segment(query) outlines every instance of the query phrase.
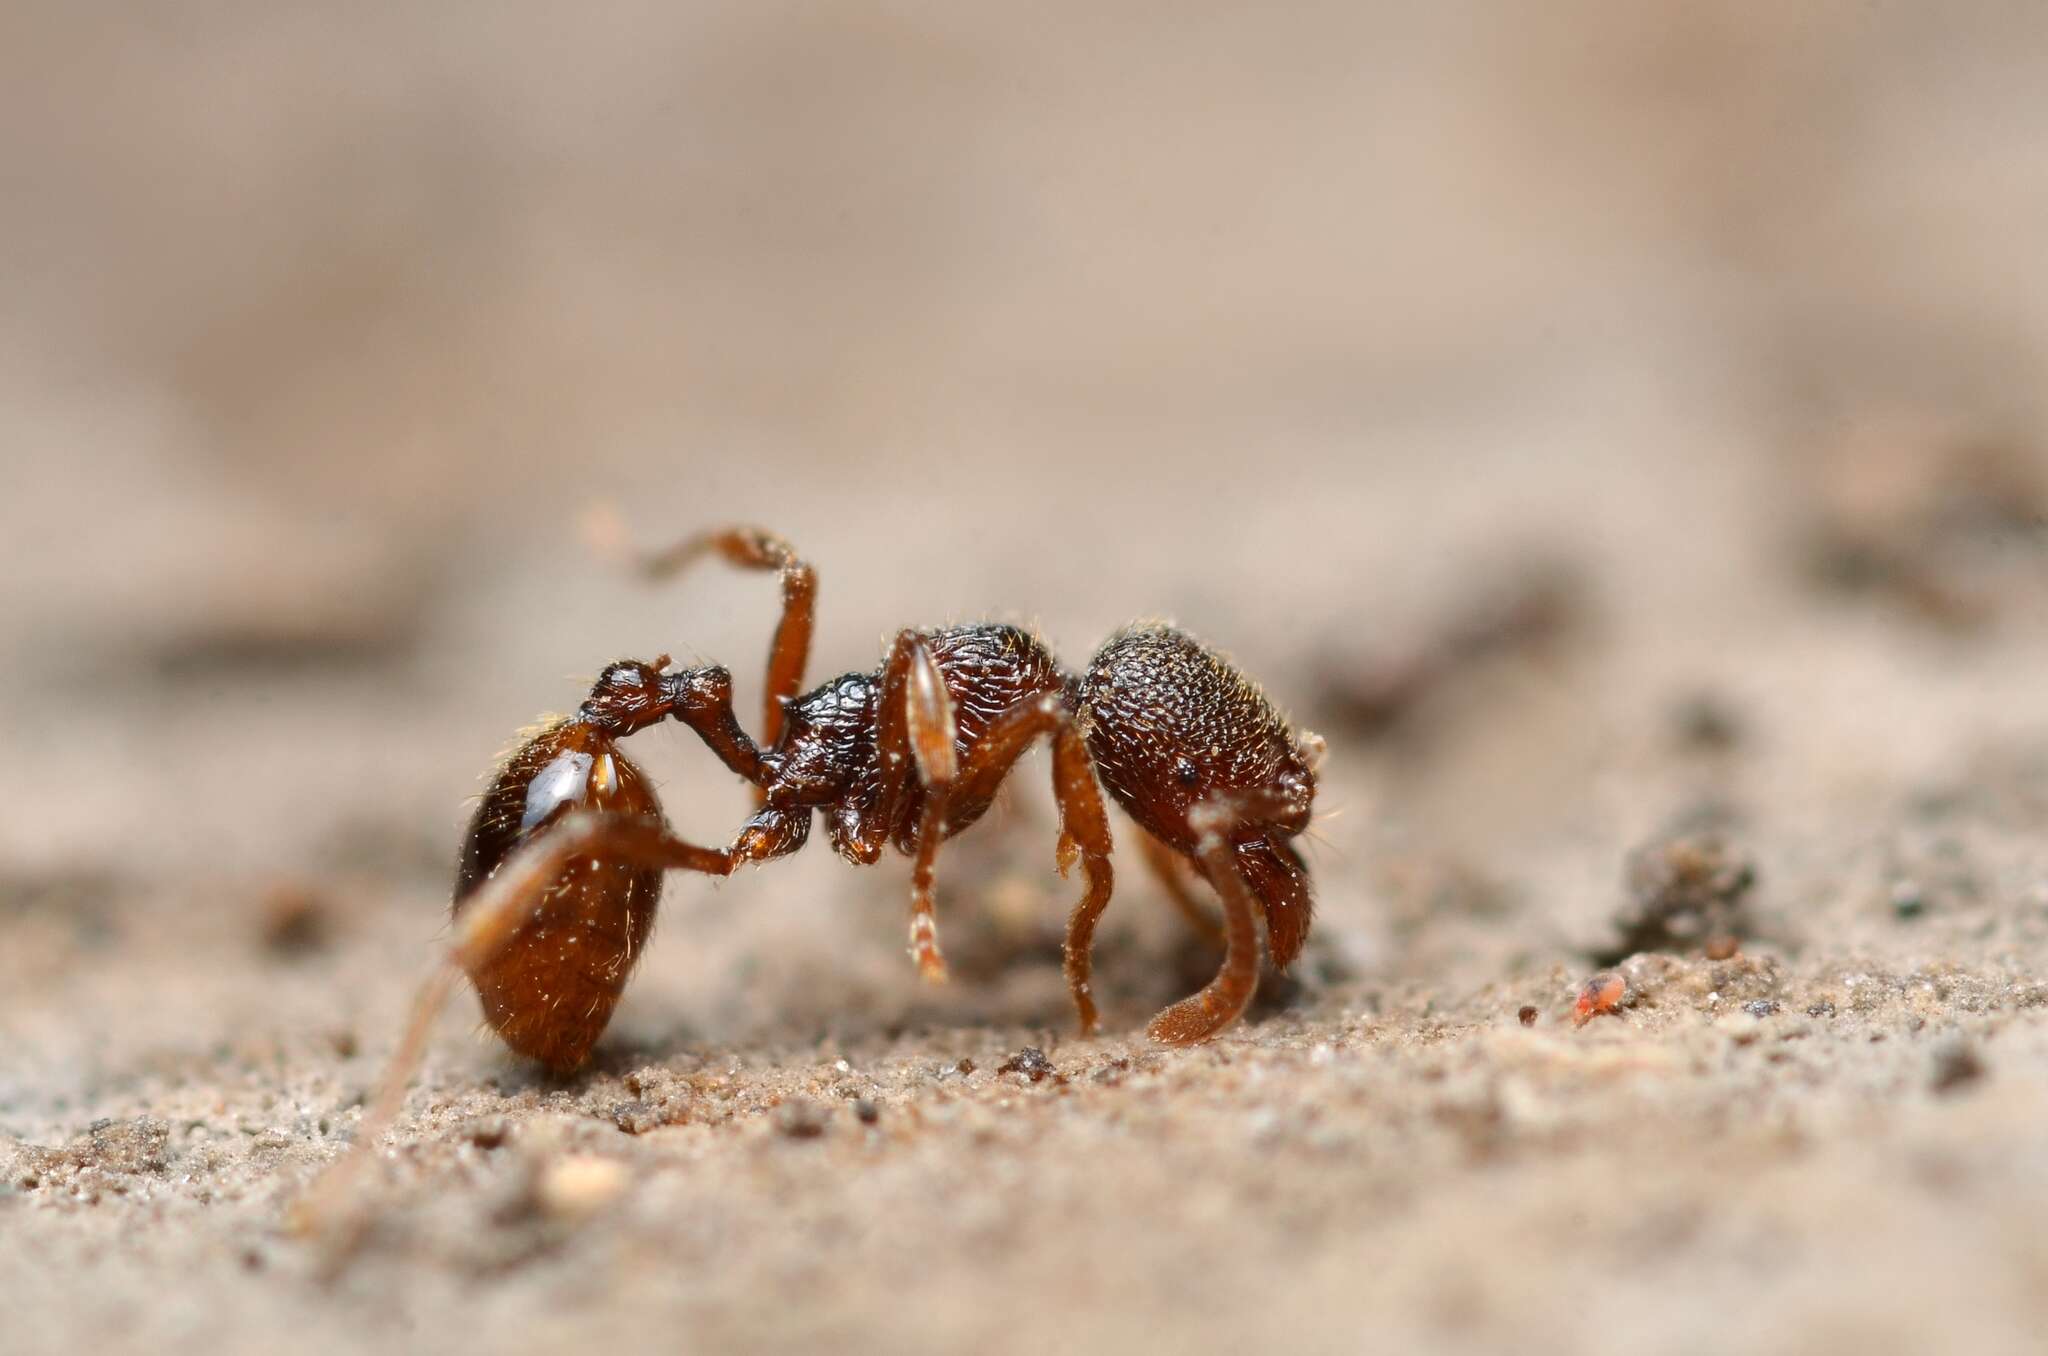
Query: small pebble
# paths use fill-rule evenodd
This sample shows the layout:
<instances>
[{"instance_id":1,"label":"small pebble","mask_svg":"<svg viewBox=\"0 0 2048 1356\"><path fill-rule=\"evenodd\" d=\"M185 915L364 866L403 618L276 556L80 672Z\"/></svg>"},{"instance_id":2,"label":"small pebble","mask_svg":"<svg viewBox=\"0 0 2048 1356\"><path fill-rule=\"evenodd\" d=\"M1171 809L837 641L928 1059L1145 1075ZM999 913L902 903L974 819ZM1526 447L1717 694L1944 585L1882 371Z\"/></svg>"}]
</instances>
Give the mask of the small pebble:
<instances>
[{"instance_id":1,"label":"small pebble","mask_svg":"<svg viewBox=\"0 0 2048 1356\"><path fill-rule=\"evenodd\" d=\"M615 1160L589 1155L571 1155L555 1161L544 1170L536 1186L535 1199L543 1212L560 1220L577 1221L588 1218L620 1198L629 1186L630 1176L627 1166Z\"/></svg>"},{"instance_id":2,"label":"small pebble","mask_svg":"<svg viewBox=\"0 0 2048 1356\"><path fill-rule=\"evenodd\" d=\"M1891 891L1891 906L1895 917L1901 920L1915 919L1926 911L1926 899L1924 893L1916 883L1909 881L1900 881L1894 885Z\"/></svg>"},{"instance_id":3,"label":"small pebble","mask_svg":"<svg viewBox=\"0 0 2048 1356\"><path fill-rule=\"evenodd\" d=\"M1984 1063L1969 1044L1958 1042L1945 1047L1937 1052L1930 1090L1939 1095L1947 1094L1982 1078L1988 1072Z\"/></svg>"},{"instance_id":4,"label":"small pebble","mask_svg":"<svg viewBox=\"0 0 2048 1356\"><path fill-rule=\"evenodd\" d=\"M792 1097L779 1104L774 1110L774 1123L777 1130L787 1137L798 1139L810 1139L822 1136L827 1128L828 1111L810 1098Z\"/></svg>"},{"instance_id":5,"label":"small pebble","mask_svg":"<svg viewBox=\"0 0 2048 1356\"><path fill-rule=\"evenodd\" d=\"M880 1106L869 1098L858 1098L854 1103L854 1111L857 1118L863 1125L874 1125L879 1121L880 1113Z\"/></svg>"},{"instance_id":6,"label":"small pebble","mask_svg":"<svg viewBox=\"0 0 2048 1356\"><path fill-rule=\"evenodd\" d=\"M462 1132L471 1144L480 1149L491 1150L501 1147L509 1141L513 1133L512 1121L502 1116L492 1116L471 1121L464 1126Z\"/></svg>"},{"instance_id":7,"label":"small pebble","mask_svg":"<svg viewBox=\"0 0 2048 1356\"><path fill-rule=\"evenodd\" d=\"M1090 1076L1093 1081L1110 1086L1120 1085L1132 1067L1129 1059L1120 1057L1109 1061L1093 1070Z\"/></svg>"},{"instance_id":8,"label":"small pebble","mask_svg":"<svg viewBox=\"0 0 2048 1356\"><path fill-rule=\"evenodd\" d=\"M1708 939L1705 948L1705 955L1707 959L1715 961L1724 961L1732 958L1738 953L1740 945L1739 938L1731 934L1718 934Z\"/></svg>"},{"instance_id":9,"label":"small pebble","mask_svg":"<svg viewBox=\"0 0 2048 1356\"><path fill-rule=\"evenodd\" d=\"M81 1159L107 1172L130 1174L158 1173L165 1170L170 1160L168 1122L151 1117L128 1119L103 1119L93 1122L89 1128L89 1153Z\"/></svg>"},{"instance_id":10,"label":"small pebble","mask_svg":"<svg viewBox=\"0 0 2048 1356\"><path fill-rule=\"evenodd\" d=\"M662 1123L654 1108L643 1102L635 1100L618 1104L612 1110L612 1119L617 1128L628 1134L639 1135L656 1128Z\"/></svg>"},{"instance_id":11,"label":"small pebble","mask_svg":"<svg viewBox=\"0 0 2048 1356\"><path fill-rule=\"evenodd\" d=\"M1011 1056L996 1070L1000 1074L1017 1073L1035 1083L1040 1082L1057 1071L1042 1050L1036 1047L1024 1047Z\"/></svg>"},{"instance_id":12,"label":"small pebble","mask_svg":"<svg viewBox=\"0 0 2048 1356\"><path fill-rule=\"evenodd\" d=\"M1687 747L1704 751L1725 751L1738 746L1744 733L1742 720L1725 700L1717 694L1702 691L1688 695L1677 704L1673 712L1675 731L1680 742Z\"/></svg>"},{"instance_id":13,"label":"small pebble","mask_svg":"<svg viewBox=\"0 0 2048 1356\"><path fill-rule=\"evenodd\" d=\"M260 901L259 937L266 950L279 957L298 957L325 949L332 940L332 906L324 893L308 882L286 881L275 884Z\"/></svg>"},{"instance_id":14,"label":"small pebble","mask_svg":"<svg viewBox=\"0 0 2048 1356\"><path fill-rule=\"evenodd\" d=\"M1519 1009L1518 1016L1521 1025L1525 1027L1533 1027L1537 1022L1539 1015L1539 1009L1534 1005L1524 1005Z\"/></svg>"},{"instance_id":15,"label":"small pebble","mask_svg":"<svg viewBox=\"0 0 2048 1356\"><path fill-rule=\"evenodd\" d=\"M1629 899L1614 917L1620 934L1615 944L1593 953L1598 964L1615 964L1630 955L1646 951L1685 952L1721 936L1741 936L1750 930L1749 899L1758 878L1755 863L1748 854L1712 830L1700 830L1654 839L1630 852L1624 866Z\"/></svg>"}]
</instances>

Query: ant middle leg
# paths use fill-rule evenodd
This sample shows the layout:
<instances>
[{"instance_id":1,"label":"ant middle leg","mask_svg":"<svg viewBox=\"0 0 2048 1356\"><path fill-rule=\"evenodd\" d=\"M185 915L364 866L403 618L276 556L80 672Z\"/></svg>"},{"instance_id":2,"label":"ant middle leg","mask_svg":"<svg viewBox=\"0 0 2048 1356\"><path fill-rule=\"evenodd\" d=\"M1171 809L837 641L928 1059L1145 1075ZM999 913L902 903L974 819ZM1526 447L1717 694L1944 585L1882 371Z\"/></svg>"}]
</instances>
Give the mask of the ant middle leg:
<instances>
[{"instance_id":1,"label":"ant middle leg","mask_svg":"<svg viewBox=\"0 0 2048 1356\"><path fill-rule=\"evenodd\" d=\"M1053 749L1053 779L1061 826L1057 861L1063 878L1077 857L1082 862L1087 890L1071 912L1063 952L1063 968L1084 1036L1093 1032L1098 1022L1092 994L1092 943L1095 926L1108 905L1113 888L1112 841L1093 758L1075 721L1062 705L1058 712Z\"/></svg>"}]
</instances>

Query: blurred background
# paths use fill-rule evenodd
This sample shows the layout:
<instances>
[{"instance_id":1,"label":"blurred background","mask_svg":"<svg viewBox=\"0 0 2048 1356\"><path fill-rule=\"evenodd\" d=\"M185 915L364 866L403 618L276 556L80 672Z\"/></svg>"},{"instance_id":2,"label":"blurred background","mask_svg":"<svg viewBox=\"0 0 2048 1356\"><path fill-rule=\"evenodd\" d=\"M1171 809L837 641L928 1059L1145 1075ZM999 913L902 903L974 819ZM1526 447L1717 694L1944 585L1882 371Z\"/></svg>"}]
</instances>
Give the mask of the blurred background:
<instances>
[{"instance_id":1,"label":"blurred background","mask_svg":"<svg viewBox=\"0 0 2048 1356\"><path fill-rule=\"evenodd\" d=\"M623 579L584 528L608 511L648 546L732 519L770 525L821 569L816 678L875 664L896 627L989 616L1034 623L1072 666L1123 621L1168 615L1229 652L1333 747L1314 852L1326 923L1304 982L1486 985L1516 966L1579 965L1612 941L1625 852L1671 824L1736 826L1763 865L1763 935L1884 950L1901 895L1968 875L1946 937L2037 947L1988 902L2040 901L2048 860L2020 833L1960 866L1905 811L1993 786L2004 826L2035 827L2048 800L2042 369L2048 357L2048 9L2021 3L1124 4L241 4L81 6L18 0L0 10L0 733L13 783L0 824L8 1123L55 1136L109 1075L182 1051L355 1024L377 1052L434 936L476 777L536 711L570 709L603 662L662 653L732 665L751 713L775 601L770 581L706 571L657 592ZM902 864L854 874L820 850L716 890L684 884L617 1029L659 1050L792 1024L802 1040L850 1011L1061 1023L1048 801L1035 771L1003 828L964 838L943 864L965 953L976 917L1017 918L1041 963L1005 991L1009 938L943 998L915 989L899 953ZM747 799L677 732L634 741L686 835L722 842ZM1176 934L1133 862L1110 936L1140 935L1115 1027L1185 987L1143 961Z\"/></svg>"},{"instance_id":2,"label":"blurred background","mask_svg":"<svg viewBox=\"0 0 2048 1356\"><path fill-rule=\"evenodd\" d=\"M1328 647L1358 653L1421 624L1462 575L1560 551L1598 585L1638 664L1676 664L1750 636L1800 523L1832 497L1879 515L1926 489L1913 464L1964 447L2032 458L2048 307L2043 19L2033 6L1785 5L1147 5L1016 11L940 5L367 5L7 6L0 221L6 744L34 775L0 830L9 860L52 865L120 843L137 863L277 866L329 832L337 799L446 835L451 803L506 732L616 654L705 654L752 675L773 602L766 583L704 577L657 599L620 584L577 534L582 512L609 503L650 544L728 518L772 524L823 568L822 670L868 666L895 626L988 614L1036 619L1073 663L1124 619L1168 613L1240 655L1299 713L1314 694L1287 669Z\"/></svg>"}]
</instances>

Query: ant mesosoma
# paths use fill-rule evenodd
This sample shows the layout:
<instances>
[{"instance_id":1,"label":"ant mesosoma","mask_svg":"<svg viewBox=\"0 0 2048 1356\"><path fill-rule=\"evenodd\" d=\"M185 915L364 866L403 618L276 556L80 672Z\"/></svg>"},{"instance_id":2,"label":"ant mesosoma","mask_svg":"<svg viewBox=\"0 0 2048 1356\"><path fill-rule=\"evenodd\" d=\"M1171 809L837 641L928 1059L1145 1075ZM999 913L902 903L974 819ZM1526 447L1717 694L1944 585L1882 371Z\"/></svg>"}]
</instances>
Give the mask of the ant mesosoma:
<instances>
[{"instance_id":1,"label":"ant mesosoma","mask_svg":"<svg viewBox=\"0 0 2048 1356\"><path fill-rule=\"evenodd\" d=\"M1079 860L1087 886L1067 925L1063 967L1084 1033L1097 1024L1090 982L1092 933L1112 894L1111 838L1099 785L1141 826L1147 857L1179 905L1201 918L1178 871L1188 862L1222 901L1224 960L1210 984L1155 1016L1147 1032L1166 1045L1208 1040L1243 1013L1258 984L1256 918L1262 911L1276 969L1296 959L1310 930L1310 876L1290 841L1309 825L1323 740L1291 729L1253 683L1217 654L1168 624L1133 625L1111 637L1081 675L1066 675L1040 641L1017 626L987 623L899 633L878 671L843 675L799 696L813 630L817 574L783 539L754 527L705 532L639 562L640 574L661 580L708 556L780 576L783 606L769 654L761 741L748 737L734 714L729 670L624 660L607 665L574 715L545 724L506 758L482 796L463 843L454 897L455 943L422 993L384 1088L360 1133L372 1139L395 1111L432 1019L459 973L474 982L487 1021L511 1048L560 1074L580 1066L606 1026L651 930L665 871L678 868L719 876L798 851L822 812L834 850L854 864L874 864L890 844L912 858L910 951L928 979L945 976L934 917L934 864L939 844L980 819L1019 757L1040 738L1051 742L1061 874ZM756 788L758 808L726 848L698 847L671 834L649 780L619 749L625 737L672 717L694 731L726 766Z\"/></svg>"}]
</instances>

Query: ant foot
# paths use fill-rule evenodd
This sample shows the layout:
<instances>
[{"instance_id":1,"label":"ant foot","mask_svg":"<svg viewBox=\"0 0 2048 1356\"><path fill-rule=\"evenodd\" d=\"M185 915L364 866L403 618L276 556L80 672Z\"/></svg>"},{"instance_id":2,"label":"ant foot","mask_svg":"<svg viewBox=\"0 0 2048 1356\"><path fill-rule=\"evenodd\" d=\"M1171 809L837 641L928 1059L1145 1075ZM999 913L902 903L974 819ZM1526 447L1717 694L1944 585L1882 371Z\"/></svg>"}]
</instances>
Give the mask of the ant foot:
<instances>
[{"instance_id":1,"label":"ant foot","mask_svg":"<svg viewBox=\"0 0 2048 1356\"><path fill-rule=\"evenodd\" d=\"M933 983L943 983L949 979L948 969L937 941L935 923L930 915L921 913L913 917L910 927L910 953L924 979Z\"/></svg>"}]
</instances>

